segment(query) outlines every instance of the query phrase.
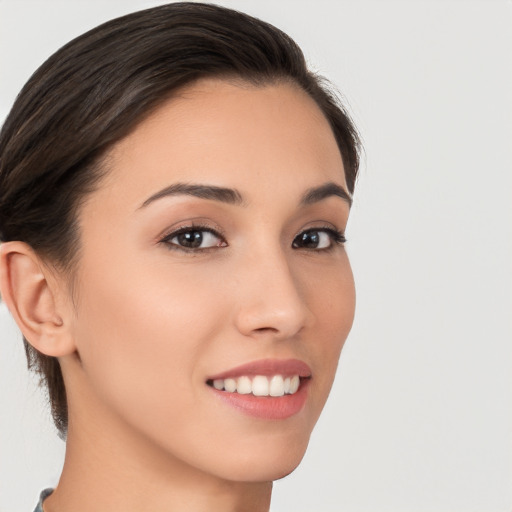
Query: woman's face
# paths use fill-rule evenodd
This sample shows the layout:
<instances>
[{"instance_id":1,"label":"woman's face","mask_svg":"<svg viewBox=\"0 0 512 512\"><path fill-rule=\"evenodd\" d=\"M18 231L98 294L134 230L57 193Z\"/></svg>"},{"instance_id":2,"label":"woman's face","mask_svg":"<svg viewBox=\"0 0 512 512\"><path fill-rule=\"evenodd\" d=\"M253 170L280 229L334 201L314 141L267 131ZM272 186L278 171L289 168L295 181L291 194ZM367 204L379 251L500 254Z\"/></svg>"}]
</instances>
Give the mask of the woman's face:
<instances>
[{"instance_id":1,"label":"woman's face","mask_svg":"<svg viewBox=\"0 0 512 512\"><path fill-rule=\"evenodd\" d=\"M342 241L350 209L343 165L332 131L316 104L302 91L286 83L261 87L212 79L194 84L164 105L113 148L107 160L108 175L80 209L79 218L83 248L77 276L77 299L72 331L80 361L74 369L62 361L71 397L70 417L88 418L75 403L88 400L89 416L113 435L143 440L176 464L230 480L259 481L276 479L292 471L303 456L311 432L329 394L341 349L353 321L355 296L351 269Z\"/></svg>"}]
</instances>

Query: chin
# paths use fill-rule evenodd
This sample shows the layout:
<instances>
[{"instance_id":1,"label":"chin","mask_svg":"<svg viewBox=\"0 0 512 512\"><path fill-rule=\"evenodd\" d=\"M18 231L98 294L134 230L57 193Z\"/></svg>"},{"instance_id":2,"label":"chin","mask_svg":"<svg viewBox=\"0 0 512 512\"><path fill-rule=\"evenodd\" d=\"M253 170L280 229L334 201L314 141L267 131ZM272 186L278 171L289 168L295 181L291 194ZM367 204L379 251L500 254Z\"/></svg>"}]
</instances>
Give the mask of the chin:
<instances>
[{"instance_id":1,"label":"chin","mask_svg":"<svg viewBox=\"0 0 512 512\"><path fill-rule=\"evenodd\" d=\"M233 446L232 456L224 459L223 468L218 468L224 473L223 477L227 479L242 482L255 482L272 481L281 479L293 472L301 462L306 451L309 439L303 440L298 440L296 436L290 435L288 439L277 443L270 441L266 443L264 440L250 452L246 450L237 450Z\"/></svg>"},{"instance_id":2,"label":"chin","mask_svg":"<svg viewBox=\"0 0 512 512\"><path fill-rule=\"evenodd\" d=\"M304 455L303 452L299 458L298 456L295 460L281 461L271 461L261 464L250 465L252 464L248 462L242 467L237 468L232 476L231 480L239 482L264 482L280 480L293 472L299 465Z\"/></svg>"}]
</instances>

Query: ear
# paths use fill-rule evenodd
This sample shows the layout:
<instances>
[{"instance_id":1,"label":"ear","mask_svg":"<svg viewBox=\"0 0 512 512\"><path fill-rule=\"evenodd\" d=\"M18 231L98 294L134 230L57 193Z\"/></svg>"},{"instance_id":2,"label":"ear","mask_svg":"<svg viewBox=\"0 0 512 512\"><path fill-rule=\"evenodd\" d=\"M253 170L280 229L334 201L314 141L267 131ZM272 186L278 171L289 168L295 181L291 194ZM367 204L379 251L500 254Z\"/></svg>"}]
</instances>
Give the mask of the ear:
<instances>
[{"instance_id":1,"label":"ear","mask_svg":"<svg viewBox=\"0 0 512 512\"><path fill-rule=\"evenodd\" d=\"M59 357L74 352L75 348L70 329L71 312L70 305L66 303L64 291L65 286L63 280L59 281L55 276L36 254L30 246L22 242L14 241L0 244L0 289L2 297L27 341L40 352L49 356Z\"/></svg>"}]
</instances>

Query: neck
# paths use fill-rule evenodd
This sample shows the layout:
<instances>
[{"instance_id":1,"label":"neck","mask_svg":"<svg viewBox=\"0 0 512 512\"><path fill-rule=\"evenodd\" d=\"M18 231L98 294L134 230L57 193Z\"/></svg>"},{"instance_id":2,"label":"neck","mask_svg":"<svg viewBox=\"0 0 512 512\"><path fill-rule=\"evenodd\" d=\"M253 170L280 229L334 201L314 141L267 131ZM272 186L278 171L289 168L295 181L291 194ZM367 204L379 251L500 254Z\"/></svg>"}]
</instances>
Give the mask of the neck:
<instances>
[{"instance_id":1,"label":"neck","mask_svg":"<svg viewBox=\"0 0 512 512\"><path fill-rule=\"evenodd\" d=\"M121 449L113 438L107 439L100 435L93 437L77 435L69 429L65 462L60 481L54 492L45 502L45 512L59 512L72 510L76 512L122 510L126 512L139 512L143 510L158 510L164 512L195 512L199 510L211 512L269 512L272 482L234 482L221 479L187 466L167 456L155 456L149 446L131 446L131 450Z\"/></svg>"}]
</instances>

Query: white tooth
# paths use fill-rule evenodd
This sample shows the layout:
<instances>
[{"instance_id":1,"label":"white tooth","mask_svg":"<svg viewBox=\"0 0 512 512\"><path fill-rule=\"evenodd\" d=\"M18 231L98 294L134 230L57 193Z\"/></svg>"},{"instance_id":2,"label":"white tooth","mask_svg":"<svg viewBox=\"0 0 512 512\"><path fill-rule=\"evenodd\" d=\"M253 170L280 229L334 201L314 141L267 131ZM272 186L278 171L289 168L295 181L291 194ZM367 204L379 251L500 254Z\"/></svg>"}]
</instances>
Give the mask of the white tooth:
<instances>
[{"instance_id":1,"label":"white tooth","mask_svg":"<svg viewBox=\"0 0 512 512\"><path fill-rule=\"evenodd\" d=\"M253 395L258 396L268 396L269 392L269 382L267 377L263 376L254 376L252 383L252 391Z\"/></svg>"},{"instance_id":2,"label":"white tooth","mask_svg":"<svg viewBox=\"0 0 512 512\"><path fill-rule=\"evenodd\" d=\"M224 380L224 389L229 392L235 392L237 388L237 383L235 379L234 379L229 378Z\"/></svg>"},{"instance_id":3,"label":"white tooth","mask_svg":"<svg viewBox=\"0 0 512 512\"><path fill-rule=\"evenodd\" d=\"M224 380L222 379L216 379L213 381L213 385L215 389L219 390L223 390L224 388Z\"/></svg>"},{"instance_id":4,"label":"white tooth","mask_svg":"<svg viewBox=\"0 0 512 512\"><path fill-rule=\"evenodd\" d=\"M276 397L283 396L284 394L284 381L282 376L280 375L276 375L274 376L273 376L270 382L269 391L270 396Z\"/></svg>"},{"instance_id":5,"label":"white tooth","mask_svg":"<svg viewBox=\"0 0 512 512\"><path fill-rule=\"evenodd\" d=\"M290 392L290 385L291 379L290 377L286 377L284 380L284 392L285 394L289 394Z\"/></svg>"},{"instance_id":6,"label":"white tooth","mask_svg":"<svg viewBox=\"0 0 512 512\"><path fill-rule=\"evenodd\" d=\"M300 381L299 376L296 375L292 377L290 383L290 394L292 394L296 393L299 387L299 385Z\"/></svg>"},{"instance_id":7,"label":"white tooth","mask_svg":"<svg viewBox=\"0 0 512 512\"><path fill-rule=\"evenodd\" d=\"M250 394L252 390L251 380L247 376L243 376L238 378L237 383L237 392L240 394Z\"/></svg>"}]
</instances>

